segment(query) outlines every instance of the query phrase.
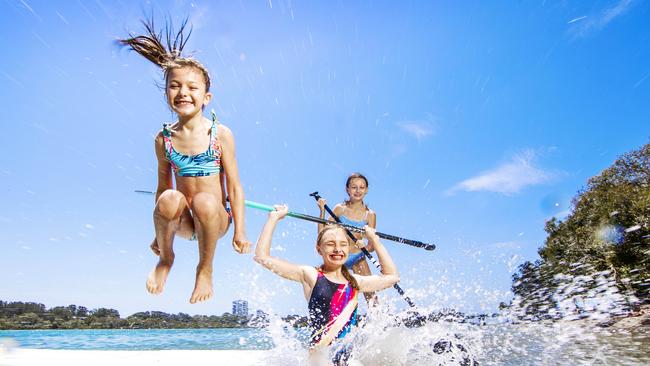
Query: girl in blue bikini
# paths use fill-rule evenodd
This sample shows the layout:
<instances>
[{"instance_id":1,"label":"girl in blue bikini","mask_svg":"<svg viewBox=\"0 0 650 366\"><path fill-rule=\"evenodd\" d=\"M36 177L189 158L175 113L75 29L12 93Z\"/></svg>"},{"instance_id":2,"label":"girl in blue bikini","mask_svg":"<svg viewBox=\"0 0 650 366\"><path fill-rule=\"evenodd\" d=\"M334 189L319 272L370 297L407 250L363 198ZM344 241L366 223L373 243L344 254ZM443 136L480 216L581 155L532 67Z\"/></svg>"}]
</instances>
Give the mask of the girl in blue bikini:
<instances>
[{"instance_id":1,"label":"girl in blue bikini","mask_svg":"<svg viewBox=\"0 0 650 366\"><path fill-rule=\"evenodd\" d=\"M345 232L340 226L330 225L323 228L319 233L316 244L316 250L323 260L323 264L317 267L294 264L270 255L271 241L277 222L287 215L288 209L287 205L275 206L275 211L271 211L257 243L254 260L281 277L298 282L302 285L305 298L308 302L309 316L308 321L311 331L309 360L311 365L345 365L349 355L349 347L336 341L345 336L356 323L357 301L358 292L368 293L382 290L392 286L399 281L399 274L389 254L371 227L365 226L367 240L374 248L381 266L381 274L368 276L349 273L345 264L350 254L350 244Z\"/></svg>"},{"instance_id":2,"label":"girl in blue bikini","mask_svg":"<svg viewBox=\"0 0 650 366\"><path fill-rule=\"evenodd\" d=\"M229 227L231 219L234 223L233 248L241 254L249 251L250 243L246 238L244 223L244 193L240 183L235 155L235 144L233 134L226 126L219 124L213 112L212 119L203 117L203 109L211 101L210 78L207 69L198 61L190 57L183 57L182 52L188 37L184 32L186 21L175 35L168 24L164 32L157 33L151 20L143 23L148 33L117 41L141 55L161 68L164 75L166 100L170 109L179 118L174 123L165 124L155 139L158 181L155 198L156 202L154 213L155 238L150 248L159 256L158 262L148 277L146 287L151 294L161 294L174 260L173 242L176 235L192 240L198 240L199 256L194 289L190 298L190 303L205 301L213 296L212 267L217 240L225 234ZM232 207L232 214L226 210L226 191ZM163 34L167 35L165 44L162 38Z\"/></svg>"},{"instance_id":3,"label":"girl in blue bikini","mask_svg":"<svg viewBox=\"0 0 650 366\"><path fill-rule=\"evenodd\" d=\"M372 228L376 228L376 213L370 209L363 201L368 191L368 181L366 177L359 173L353 173L346 179L346 192L348 195L348 200L336 205L333 210L334 214L339 217L342 223L361 228L367 225ZM354 273L366 276L371 275L371 271L363 253L355 242L349 239L350 250L350 254L348 259L345 264L348 268L352 269ZM326 200L322 198L317 203L320 209L320 218L325 218L325 208ZM374 293L363 293L368 303L373 303L376 299ZM365 248L369 251L375 250L370 242ZM362 238L361 234L354 233L358 240ZM318 228L319 232L323 229L324 225L319 224Z\"/></svg>"}]
</instances>

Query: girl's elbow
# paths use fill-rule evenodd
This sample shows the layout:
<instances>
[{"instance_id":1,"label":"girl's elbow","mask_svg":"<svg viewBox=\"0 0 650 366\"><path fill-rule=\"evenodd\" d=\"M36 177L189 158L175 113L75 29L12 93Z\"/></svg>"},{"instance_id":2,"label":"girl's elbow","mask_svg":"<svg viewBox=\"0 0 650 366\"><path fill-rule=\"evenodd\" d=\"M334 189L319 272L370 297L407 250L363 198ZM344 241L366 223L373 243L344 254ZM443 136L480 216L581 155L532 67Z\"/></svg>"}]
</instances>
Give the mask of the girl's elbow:
<instances>
[{"instance_id":1,"label":"girl's elbow","mask_svg":"<svg viewBox=\"0 0 650 366\"><path fill-rule=\"evenodd\" d=\"M268 256L264 255L260 255L256 254L253 258L255 262L256 262L261 265L266 267L266 263L268 262Z\"/></svg>"}]
</instances>

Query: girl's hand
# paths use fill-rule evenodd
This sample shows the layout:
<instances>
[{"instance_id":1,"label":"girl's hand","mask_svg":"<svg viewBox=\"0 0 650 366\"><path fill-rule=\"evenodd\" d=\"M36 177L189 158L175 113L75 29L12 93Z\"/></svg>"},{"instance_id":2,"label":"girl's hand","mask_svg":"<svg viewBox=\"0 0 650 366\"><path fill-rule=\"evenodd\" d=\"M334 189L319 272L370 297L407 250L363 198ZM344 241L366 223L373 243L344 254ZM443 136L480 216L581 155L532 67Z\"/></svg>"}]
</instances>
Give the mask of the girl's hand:
<instances>
[{"instance_id":1,"label":"girl's hand","mask_svg":"<svg viewBox=\"0 0 650 366\"><path fill-rule=\"evenodd\" d=\"M369 240L377 241L380 239L379 238L376 234L376 229L368 225L365 225L364 227L365 235Z\"/></svg>"},{"instance_id":2,"label":"girl's hand","mask_svg":"<svg viewBox=\"0 0 650 366\"><path fill-rule=\"evenodd\" d=\"M235 251L240 254L246 254L250 252L251 242L247 240L246 236L240 233L236 233L233 237L233 239L232 244Z\"/></svg>"},{"instance_id":3,"label":"girl's hand","mask_svg":"<svg viewBox=\"0 0 650 366\"><path fill-rule=\"evenodd\" d=\"M327 203L327 201L323 198L319 198L317 202L317 204L319 207L321 212L324 212L325 210L325 206Z\"/></svg>"},{"instance_id":4,"label":"girl's hand","mask_svg":"<svg viewBox=\"0 0 650 366\"><path fill-rule=\"evenodd\" d=\"M279 220L285 217L288 213L288 207L285 203L281 205L274 205L275 210L270 212L269 214L269 218L273 218L274 219Z\"/></svg>"}]
</instances>

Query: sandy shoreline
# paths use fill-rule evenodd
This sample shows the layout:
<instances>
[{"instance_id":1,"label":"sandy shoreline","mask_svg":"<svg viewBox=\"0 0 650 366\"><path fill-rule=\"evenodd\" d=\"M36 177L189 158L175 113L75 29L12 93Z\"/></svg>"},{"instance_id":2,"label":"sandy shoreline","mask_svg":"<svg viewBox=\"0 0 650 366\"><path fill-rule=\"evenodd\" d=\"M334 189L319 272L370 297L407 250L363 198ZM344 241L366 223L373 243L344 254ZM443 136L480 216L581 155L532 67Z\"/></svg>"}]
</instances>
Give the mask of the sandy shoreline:
<instances>
[{"instance_id":1,"label":"sandy shoreline","mask_svg":"<svg viewBox=\"0 0 650 366\"><path fill-rule=\"evenodd\" d=\"M149 351L110 351L68 350L26 349L20 348L0 353L0 366L33 366L38 365L59 366L85 365L102 366L123 366L162 365L176 366L184 364L207 363L218 365L235 365L239 366L260 365L267 351L243 350L171 350Z\"/></svg>"}]
</instances>

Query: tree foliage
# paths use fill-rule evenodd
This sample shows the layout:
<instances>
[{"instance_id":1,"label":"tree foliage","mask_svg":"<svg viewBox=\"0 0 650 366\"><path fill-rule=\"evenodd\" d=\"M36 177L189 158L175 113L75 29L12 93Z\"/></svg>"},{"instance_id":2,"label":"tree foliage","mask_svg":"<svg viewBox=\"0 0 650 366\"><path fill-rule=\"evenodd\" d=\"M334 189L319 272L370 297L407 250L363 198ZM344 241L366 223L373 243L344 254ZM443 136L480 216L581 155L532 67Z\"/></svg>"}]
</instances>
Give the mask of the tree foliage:
<instances>
[{"instance_id":1,"label":"tree foliage","mask_svg":"<svg viewBox=\"0 0 650 366\"><path fill-rule=\"evenodd\" d=\"M159 311L138 312L122 319L117 309L101 308L89 310L85 307L76 305L58 306L48 309L43 304L28 302L8 302L0 301L0 329L115 329L120 328L143 329L211 328L237 328L269 324L266 315L253 319L255 324L249 324L251 318L238 316L228 313L218 316L195 315L191 316L185 313L171 314Z\"/></svg>"},{"instance_id":2,"label":"tree foliage","mask_svg":"<svg viewBox=\"0 0 650 366\"><path fill-rule=\"evenodd\" d=\"M649 300L650 275L650 144L646 144L639 149L622 155L613 164L598 175L589 179L587 185L572 199L572 212L563 220L553 218L546 222L545 229L548 235L543 246L538 250L541 260L522 264L513 276L513 291L516 300L527 315L541 314L557 305L554 294L558 288L561 275L583 276L593 273L612 273L618 286L632 293L644 302Z\"/></svg>"}]
</instances>

